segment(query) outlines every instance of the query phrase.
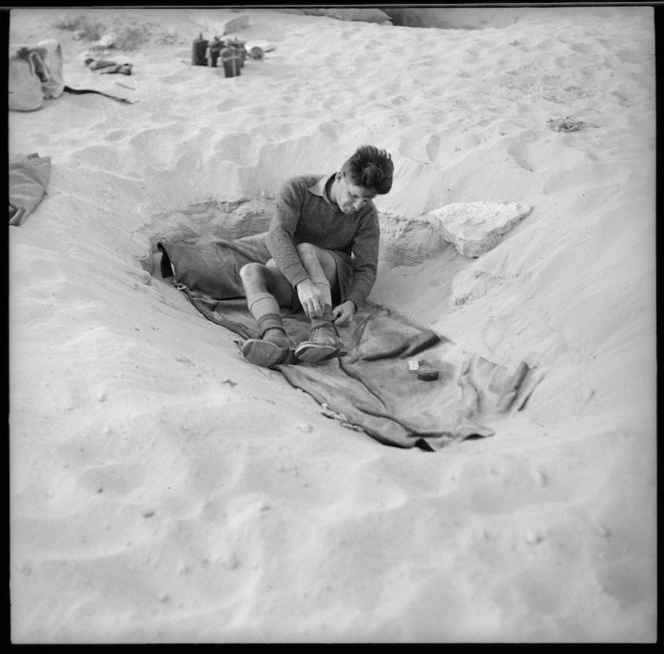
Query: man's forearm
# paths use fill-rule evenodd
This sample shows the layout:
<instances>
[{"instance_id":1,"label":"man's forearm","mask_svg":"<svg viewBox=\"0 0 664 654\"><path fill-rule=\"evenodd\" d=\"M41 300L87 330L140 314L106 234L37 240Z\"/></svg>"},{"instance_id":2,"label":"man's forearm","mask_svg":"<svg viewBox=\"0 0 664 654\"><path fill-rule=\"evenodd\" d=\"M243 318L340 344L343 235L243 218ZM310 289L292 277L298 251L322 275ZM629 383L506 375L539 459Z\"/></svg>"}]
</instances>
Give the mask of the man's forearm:
<instances>
[{"instance_id":1,"label":"man's forearm","mask_svg":"<svg viewBox=\"0 0 664 654\"><path fill-rule=\"evenodd\" d=\"M267 245L271 255L280 270L288 280L294 287L304 280L310 278L300 259L291 237L279 224L273 224L268 231Z\"/></svg>"}]
</instances>

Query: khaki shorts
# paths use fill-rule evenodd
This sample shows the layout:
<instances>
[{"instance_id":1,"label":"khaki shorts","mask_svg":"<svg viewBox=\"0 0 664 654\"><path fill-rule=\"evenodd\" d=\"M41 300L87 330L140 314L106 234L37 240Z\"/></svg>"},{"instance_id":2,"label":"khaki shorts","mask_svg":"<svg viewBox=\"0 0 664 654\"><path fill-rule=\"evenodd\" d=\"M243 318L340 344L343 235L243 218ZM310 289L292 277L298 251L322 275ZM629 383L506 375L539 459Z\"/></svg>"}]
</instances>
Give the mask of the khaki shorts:
<instances>
[{"instance_id":1,"label":"khaki shorts","mask_svg":"<svg viewBox=\"0 0 664 654\"><path fill-rule=\"evenodd\" d=\"M334 257L336 265L337 288L337 292L332 295L333 306L337 306L340 302L342 298L347 298L351 288L353 277L353 261L351 256L344 252L332 250L326 250ZM291 307L294 312L302 309L296 289L292 286L292 300ZM274 268L278 268L273 258L267 261L266 265Z\"/></svg>"}]
</instances>

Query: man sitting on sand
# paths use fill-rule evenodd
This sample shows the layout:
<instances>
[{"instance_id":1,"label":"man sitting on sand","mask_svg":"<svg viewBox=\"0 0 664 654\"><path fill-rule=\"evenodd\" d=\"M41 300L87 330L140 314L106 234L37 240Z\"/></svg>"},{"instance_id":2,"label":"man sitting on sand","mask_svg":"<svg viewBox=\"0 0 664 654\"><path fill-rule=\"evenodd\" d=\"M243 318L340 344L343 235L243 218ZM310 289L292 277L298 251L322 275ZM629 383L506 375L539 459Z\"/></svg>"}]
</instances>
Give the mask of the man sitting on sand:
<instances>
[{"instance_id":1,"label":"man sitting on sand","mask_svg":"<svg viewBox=\"0 0 664 654\"><path fill-rule=\"evenodd\" d=\"M293 177L284 183L279 193L267 236L267 246L272 258L266 264L248 263L239 270L249 310L257 322L261 338L246 340L242 352L246 359L257 365L268 367L289 361L293 343L287 335L280 314L280 307L293 310L302 309L311 322L310 339L299 344L293 354L302 362L314 362L338 356L342 346L335 326L348 324L373 287L376 277L379 243L379 220L372 197L390 192L394 167L389 154L373 146L361 146L343 165L339 171L326 176L314 175Z\"/></svg>"}]
</instances>

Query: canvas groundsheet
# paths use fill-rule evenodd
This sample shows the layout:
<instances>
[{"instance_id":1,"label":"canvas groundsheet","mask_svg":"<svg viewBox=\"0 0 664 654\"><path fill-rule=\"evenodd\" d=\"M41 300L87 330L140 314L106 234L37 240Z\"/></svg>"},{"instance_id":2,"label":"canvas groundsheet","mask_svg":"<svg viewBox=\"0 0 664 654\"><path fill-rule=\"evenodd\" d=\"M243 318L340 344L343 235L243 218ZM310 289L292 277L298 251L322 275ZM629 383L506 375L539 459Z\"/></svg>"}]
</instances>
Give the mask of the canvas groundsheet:
<instances>
[{"instance_id":1,"label":"canvas groundsheet","mask_svg":"<svg viewBox=\"0 0 664 654\"><path fill-rule=\"evenodd\" d=\"M413 447L434 451L467 438L492 436L502 420L524 407L539 379L536 371L524 363L511 370L467 352L459 345L387 307L368 301L357 313L349 326L337 328L345 349L342 357L313 364L297 363L276 366L289 383L309 394L332 415L384 444L408 448ZM206 318L236 333L239 347L245 339L259 337L255 321L247 309L239 274L240 268L249 261L266 262L270 257L263 234L224 239L204 234L194 237L162 237L157 246L162 253L161 270L164 277L173 277L175 283ZM298 343L308 338L310 324L304 313L283 311L284 326L294 342ZM435 367L439 377L431 381L420 380L415 367Z\"/></svg>"}]
</instances>

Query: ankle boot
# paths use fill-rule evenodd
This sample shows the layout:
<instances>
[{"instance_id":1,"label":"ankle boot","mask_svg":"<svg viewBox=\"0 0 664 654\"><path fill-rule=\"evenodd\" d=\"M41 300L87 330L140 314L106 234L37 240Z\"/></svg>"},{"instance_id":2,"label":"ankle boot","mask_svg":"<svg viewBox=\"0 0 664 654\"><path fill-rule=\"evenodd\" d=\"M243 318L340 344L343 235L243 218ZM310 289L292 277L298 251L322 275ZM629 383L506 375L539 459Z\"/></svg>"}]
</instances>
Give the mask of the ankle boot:
<instances>
[{"instance_id":1,"label":"ankle boot","mask_svg":"<svg viewBox=\"0 0 664 654\"><path fill-rule=\"evenodd\" d=\"M242 348L242 354L250 362L263 367L272 367L279 364L288 363L291 357L292 342L283 329L275 328L270 328L263 335L261 339L250 339L245 342Z\"/></svg>"},{"instance_id":2,"label":"ankle boot","mask_svg":"<svg viewBox=\"0 0 664 654\"><path fill-rule=\"evenodd\" d=\"M329 358L332 358L339 355L343 347L341 340L331 318L331 307L326 305L323 317L312 319L312 327L309 339L299 344L295 350L295 355L297 359L303 362L314 362Z\"/></svg>"}]
</instances>

